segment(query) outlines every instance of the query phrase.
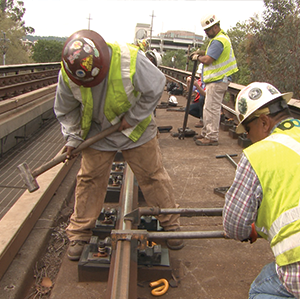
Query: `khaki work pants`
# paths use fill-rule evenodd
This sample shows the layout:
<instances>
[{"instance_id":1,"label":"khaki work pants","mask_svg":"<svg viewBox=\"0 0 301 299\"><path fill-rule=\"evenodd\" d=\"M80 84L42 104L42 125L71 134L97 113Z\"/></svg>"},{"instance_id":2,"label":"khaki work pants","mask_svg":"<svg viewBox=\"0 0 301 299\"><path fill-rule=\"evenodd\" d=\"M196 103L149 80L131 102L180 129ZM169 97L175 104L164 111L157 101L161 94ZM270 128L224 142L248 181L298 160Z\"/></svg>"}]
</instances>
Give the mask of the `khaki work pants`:
<instances>
[{"instance_id":1,"label":"khaki work pants","mask_svg":"<svg viewBox=\"0 0 301 299\"><path fill-rule=\"evenodd\" d=\"M77 184L75 192L75 200L74 211L70 219L70 223L66 230L69 241L78 240L89 241L91 236L91 228L95 227L95 223L102 209L107 190L108 183L112 165L116 152L100 151L90 148L82 150L81 168L77 176ZM128 163L132 170L148 206L153 206L163 208L177 208L175 201L172 183L170 178L162 163L162 156L157 137L143 145L132 149L122 151L124 159ZM171 230L179 227L179 215L159 215L158 218L162 227L166 230Z\"/></svg>"},{"instance_id":2,"label":"khaki work pants","mask_svg":"<svg viewBox=\"0 0 301 299\"><path fill-rule=\"evenodd\" d=\"M224 95L228 88L229 83L219 82L221 83L212 83L206 84L206 93L205 102L203 110L203 127L201 135L206 138L214 141L218 141L219 127L221 112L221 104L223 100Z\"/></svg>"}]
</instances>

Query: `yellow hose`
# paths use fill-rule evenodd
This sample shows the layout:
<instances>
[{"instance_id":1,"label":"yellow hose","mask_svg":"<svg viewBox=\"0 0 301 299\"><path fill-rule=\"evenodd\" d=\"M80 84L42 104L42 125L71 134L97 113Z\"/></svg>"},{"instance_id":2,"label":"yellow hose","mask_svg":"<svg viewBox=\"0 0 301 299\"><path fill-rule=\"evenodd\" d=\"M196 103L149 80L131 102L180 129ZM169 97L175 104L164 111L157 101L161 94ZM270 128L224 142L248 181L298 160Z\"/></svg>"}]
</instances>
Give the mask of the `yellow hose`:
<instances>
[{"instance_id":1,"label":"yellow hose","mask_svg":"<svg viewBox=\"0 0 301 299\"><path fill-rule=\"evenodd\" d=\"M150 287L154 287L158 286L158 287L152 290L151 293L154 296L160 296L166 293L169 287L169 284L167 280L165 279L160 279L156 281L150 283ZM159 286L159 285L163 283L163 285Z\"/></svg>"}]
</instances>

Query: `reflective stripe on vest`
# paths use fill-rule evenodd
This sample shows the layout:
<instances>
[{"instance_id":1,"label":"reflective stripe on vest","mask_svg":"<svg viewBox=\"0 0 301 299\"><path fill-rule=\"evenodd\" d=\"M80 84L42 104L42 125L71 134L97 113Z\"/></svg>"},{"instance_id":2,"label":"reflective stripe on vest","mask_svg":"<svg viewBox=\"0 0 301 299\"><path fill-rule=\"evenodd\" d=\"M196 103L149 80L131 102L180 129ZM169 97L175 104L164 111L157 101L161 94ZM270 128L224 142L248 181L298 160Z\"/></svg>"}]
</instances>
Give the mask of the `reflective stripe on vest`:
<instances>
[{"instance_id":1,"label":"reflective stripe on vest","mask_svg":"<svg viewBox=\"0 0 301 299\"><path fill-rule=\"evenodd\" d=\"M229 76L238 71L236 60L229 37L228 37L222 29L210 42L207 48L206 55L209 47L213 40L219 40L223 45L224 49L219 58L210 65L204 65L203 82L208 83L223 79L225 76Z\"/></svg>"},{"instance_id":2,"label":"reflective stripe on vest","mask_svg":"<svg viewBox=\"0 0 301 299\"><path fill-rule=\"evenodd\" d=\"M133 78L136 71L136 62L138 51L137 47L130 45L120 45L116 43L114 44L108 44L112 50L112 55L110 68L108 78L108 85L104 109L105 116L113 125L120 121L120 119L127 110L139 100L141 94L134 90L133 82ZM151 121L151 114L148 117L135 126L122 131L122 133L135 142L139 139Z\"/></svg>"},{"instance_id":3,"label":"reflective stripe on vest","mask_svg":"<svg viewBox=\"0 0 301 299\"><path fill-rule=\"evenodd\" d=\"M295 233L297 234L292 235L278 243L275 246L271 247L272 250L275 257L276 257L276 261L280 259L278 258L282 255L291 251L289 254L294 255L300 255L300 232ZM287 259L285 259L289 262L282 265L284 265L299 261L300 259L290 261ZM299 250L295 249L299 248ZM282 266L281 264L280 262L280 266Z\"/></svg>"},{"instance_id":4,"label":"reflective stripe on vest","mask_svg":"<svg viewBox=\"0 0 301 299\"><path fill-rule=\"evenodd\" d=\"M256 143L245 149L244 151L259 179L263 192L263 198L259 208L257 218L255 223L257 232L269 241L271 248L276 259L276 263L281 266L300 261L300 178L300 120L285 120L276 128L272 134L263 140Z\"/></svg>"},{"instance_id":5,"label":"reflective stripe on vest","mask_svg":"<svg viewBox=\"0 0 301 299\"><path fill-rule=\"evenodd\" d=\"M81 104L81 136L84 140L85 139L90 129L92 120L93 112L93 101L92 92L90 88L86 88L82 86L79 86L72 81L68 76L61 62L61 71L63 78L64 81L67 85L71 91L75 99L79 101Z\"/></svg>"}]
</instances>

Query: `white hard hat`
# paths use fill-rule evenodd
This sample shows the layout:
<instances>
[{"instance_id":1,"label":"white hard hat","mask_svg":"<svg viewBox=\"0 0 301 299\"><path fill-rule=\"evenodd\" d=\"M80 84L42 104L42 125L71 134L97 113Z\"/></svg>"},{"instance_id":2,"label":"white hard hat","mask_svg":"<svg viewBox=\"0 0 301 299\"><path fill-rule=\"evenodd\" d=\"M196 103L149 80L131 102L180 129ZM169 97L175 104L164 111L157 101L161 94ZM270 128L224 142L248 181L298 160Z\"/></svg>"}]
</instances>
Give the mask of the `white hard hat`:
<instances>
[{"instance_id":1,"label":"white hard hat","mask_svg":"<svg viewBox=\"0 0 301 299\"><path fill-rule=\"evenodd\" d=\"M200 63L196 72L196 73L201 74L203 70L203 63Z\"/></svg>"},{"instance_id":2,"label":"white hard hat","mask_svg":"<svg viewBox=\"0 0 301 299\"><path fill-rule=\"evenodd\" d=\"M154 52L155 51L149 50L145 52L146 57L156 66L158 65L157 58L157 57Z\"/></svg>"},{"instance_id":3,"label":"white hard hat","mask_svg":"<svg viewBox=\"0 0 301 299\"><path fill-rule=\"evenodd\" d=\"M201 24L204 30L211 27L215 24L221 21L217 18L215 14L208 14L204 16L203 16L201 20Z\"/></svg>"},{"instance_id":4,"label":"white hard hat","mask_svg":"<svg viewBox=\"0 0 301 299\"><path fill-rule=\"evenodd\" d=\"M176 97L172 95L172 96L169 97L169 105L173 106L177 106L178 102Z\"/></svg>"},{"instance_id":5,"label":"white hard hat","mask_svg":"<svg viewBox=\"0 0 301 299\"><path fill-rule=\"evenodd\" d=\"M156 56L157 62L157 64L158 66L162 64L162 55L158 52L157 51L155 48L153 51Z\"/></svg>"},{"instance_id":6,"label":"white hard hat","mask_svg":"<svg viewBox=\"0 0 301 299\"><path fill-rule=\"evenodd\" d=\"M282 97L287 104L293 96L292 92L285 93L281 93L272 85L268 83L260 82L253 82L240 91L236 98L235 109L237 116L240 121L236 129L236 133L240 134L246 131L243 126L243 122L256 111L270 102L277 98ZM268 112L272 114L272 111Z\"/></svg>"}]
</instances>

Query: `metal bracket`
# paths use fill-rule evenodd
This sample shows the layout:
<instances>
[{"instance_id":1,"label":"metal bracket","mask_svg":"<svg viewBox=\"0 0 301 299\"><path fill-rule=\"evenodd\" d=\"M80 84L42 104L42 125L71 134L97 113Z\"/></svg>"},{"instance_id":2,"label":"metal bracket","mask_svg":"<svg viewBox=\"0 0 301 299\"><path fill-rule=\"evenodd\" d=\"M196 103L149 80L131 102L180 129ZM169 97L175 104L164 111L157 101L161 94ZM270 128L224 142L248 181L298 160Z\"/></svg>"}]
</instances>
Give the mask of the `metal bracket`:
<instances>
[{"instance_id":1,"label":"metal bracket","mask_svg":"<svg viewBox=\"0 0 301 299\"><path fill-rule=\"evenodd\" d=\"M118 240L119 241L127 241L138 240L138 244L137 248L141 250L145 250L147 246L148 234L149 233L145 230L112 230L111 233L112 246L115 251Z\"/></svg>"},{"instance_id":2,"label":"metal bracket","mask_svg":"<svg viewBox=\"0 0 301 299\"><path fill-rule=\"evenodd\" d=\"M140 207L127 214L124 216L124 220L128 220L132 222L132 225L140 225L141 217L142 216L156 216L160 214L160 208L158 207Z\"/></svg>"},{"instance_id":3,"label":"metal bracket","mask_svg":"<svg viewBox=\"0 0 301 299\"><path fill-rule=\"evenodd\" d=\"M140 207L127 214L124 216L124 220L127 220L132 221L133 226L134 225L138 225L140 224L141 216L146 216L148 215L153 216L157 216L161 214L181 214L179 215L183 217L202 216L222 216L222 208L202 208L204 209L196 208L163 208L161 209L157 207Z\"/></svg>"}]
</instances>

